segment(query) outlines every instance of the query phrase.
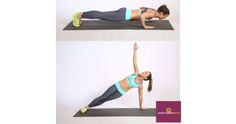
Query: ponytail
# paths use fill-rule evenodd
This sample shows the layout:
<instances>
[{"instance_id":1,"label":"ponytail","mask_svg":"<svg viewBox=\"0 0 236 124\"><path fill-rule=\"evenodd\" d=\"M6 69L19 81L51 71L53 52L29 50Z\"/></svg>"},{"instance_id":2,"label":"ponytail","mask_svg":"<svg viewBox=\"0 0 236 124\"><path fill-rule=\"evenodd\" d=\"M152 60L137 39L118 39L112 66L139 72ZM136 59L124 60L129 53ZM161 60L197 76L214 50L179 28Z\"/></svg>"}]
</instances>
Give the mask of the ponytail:
<instances>
[{"instance_id":1,"label":"ponytail","mask_svg":"<svg viewBox=\"0 0 236 124\"><path fill-rule=\"evenodd\" d=\"M150 92L152 89L152 79L149 80L148 88L148 92Z\"/></svg>"},{"instance_id":2,"label":"ponytail","mask_svg":"<svg viewBox=\"0 0 236 124\"><path fill-rule=\"evenodd\" d=\"M153 82L152 77L151 71L150 73L149 71L150 75L146 78L148 79L144 79L145 81L149 80L148 89L147 89L149 93L152 89L152 80Z\"/></svg>"}]
</instances>

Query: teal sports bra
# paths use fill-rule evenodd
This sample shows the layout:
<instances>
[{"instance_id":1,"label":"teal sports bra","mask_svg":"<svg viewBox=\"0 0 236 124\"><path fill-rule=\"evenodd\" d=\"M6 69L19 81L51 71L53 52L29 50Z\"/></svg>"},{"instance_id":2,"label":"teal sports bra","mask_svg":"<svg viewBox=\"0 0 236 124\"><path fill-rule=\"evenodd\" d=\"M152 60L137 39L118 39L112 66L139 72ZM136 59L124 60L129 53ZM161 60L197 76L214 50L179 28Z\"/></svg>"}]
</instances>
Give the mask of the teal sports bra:
<instances>
[{"instance_id":1,"label":"teal sports bra","mask_svg":"<svg viewBox=\"0 0 236 124\"><path fill-rule=\"evenodd\" d=\"M132 10L126 8L125 19L126 21L127 19L127 21L132 19Z\"/></svg>"},{"instance_id":2,"label":"teal sports bra","mask_svg":"<svg viewBox=\"0 0 236 124\"><path fill-rule=\"evenodd\" d=\"M138 76L135 74L131 74L133 75L128 76L127 80L128 78L128 82L131 88L135 88L139 87L141 83L137 84L136 82L135 84L135 78Z\"/></svg>"}]
</instances>

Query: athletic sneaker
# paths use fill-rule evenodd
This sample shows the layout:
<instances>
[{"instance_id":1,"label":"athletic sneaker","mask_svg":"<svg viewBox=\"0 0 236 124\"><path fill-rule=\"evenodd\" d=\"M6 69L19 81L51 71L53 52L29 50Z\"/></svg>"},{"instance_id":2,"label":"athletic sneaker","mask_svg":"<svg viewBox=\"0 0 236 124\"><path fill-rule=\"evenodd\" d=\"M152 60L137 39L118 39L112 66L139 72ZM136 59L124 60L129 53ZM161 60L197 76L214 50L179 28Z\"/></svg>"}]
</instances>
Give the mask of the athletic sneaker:
<instances>
[{"instance_id":1,"label":"athletic sneaker","mask_svg":"<svg viewBox=\"0 0 236 124\"><path fill-rule=\"evenodd\" d=\"M83 22L80 21L81 17L81 13L80 12L76 12L73 16L73 25L76 27L80 27L80 24Z\"/></svg>"},{"instance_id":2,"label":"athletic sneaker","mask_svg":"<svg viewBox=\"0 0 236 124\"><path fill-rule=\"evenodd\" d=\"M86 109L88 108L84 107L80 109L81 113L84 113L88 110Z\"/></svg>"}]
</instances>

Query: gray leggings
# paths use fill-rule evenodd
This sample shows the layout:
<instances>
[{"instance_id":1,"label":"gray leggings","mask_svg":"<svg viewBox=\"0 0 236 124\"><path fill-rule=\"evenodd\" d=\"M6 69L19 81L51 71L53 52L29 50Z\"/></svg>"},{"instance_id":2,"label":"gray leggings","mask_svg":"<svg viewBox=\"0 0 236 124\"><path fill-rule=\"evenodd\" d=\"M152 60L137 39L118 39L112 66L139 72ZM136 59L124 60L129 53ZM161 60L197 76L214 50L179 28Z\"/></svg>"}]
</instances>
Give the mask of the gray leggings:
<instances>
[{"instance_id":1,"label":"gray leggings","mask_svg":"<svg viewBox=\"0 0 236 124\"><path fill-rule=\"evenodd\" d=\"M122 95L118 90L115 85L115 84L113 85L106 90L102 95L96 98L87 106L92 107L93 107L103 104L103 103L108 101L111 100L121 97Z\"/></svg>"},{"instance_id":2,"label":"gray leggings","mask_svg":"<svg viewBox=\"0 0 236 124\"><path fill-rule=\"evenodd\" d=\"M93 11L83 12L82 18L94 19L98 19L108 21L114 21L112 22L121 21L125 21L125 18L126 8L120 8L119 10L115 11L102 12L98 11Z\"/></svg>"}]
</instances>

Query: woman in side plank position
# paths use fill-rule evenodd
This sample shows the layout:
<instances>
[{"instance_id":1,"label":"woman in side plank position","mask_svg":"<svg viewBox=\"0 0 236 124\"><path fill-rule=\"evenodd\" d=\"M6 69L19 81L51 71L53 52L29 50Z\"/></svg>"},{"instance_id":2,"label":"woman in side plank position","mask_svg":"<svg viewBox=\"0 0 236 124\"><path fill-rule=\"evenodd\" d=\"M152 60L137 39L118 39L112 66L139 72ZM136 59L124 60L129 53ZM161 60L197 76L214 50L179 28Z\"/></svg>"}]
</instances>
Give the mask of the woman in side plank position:
<instances>
[{"instance_id":1,"label":"woman in side plank position","mask_svg":"<svg viewBox=\"0 0 236 124\"><path fill-rule=\"evenodd\" d=\"M133 57L133 61L134 73L116 83L111 86L100 96L94 99L91 103L86 106L83 107L79 110L83 113L84 113L91 108L102 104L107 101L116 99L120 97L131 89L134 88L138 88L139 100L139 106L140 110L143 110L142 106L143 100L143 81L149 81L148 88L146 89L150 92L152 89L152 75L150 71L145 71L141 73L139 73L139 71L137 63L137 53L138 47L136 43L135 43L133 47L133 52L134 50Z\"/></svg>"},{"instance_id":2,"label":"woman in side plank position","mask_svg":"<svg viewBox=\"0 0 236 124\"><path fill-rule=\"evenodd\" d=\"M170 15L170 12L167 6L165 5L166 4L162 5L156 10L152 8L142 7L139 9L132 10L124 7L119 9L115 11L110 11L104 12L96 11L78 12L75 13L73 17L73 25L76 27L80 27L80 26L82 23L81 19L83 18L92 19L97 19L114 22L125 21L133 21L138 20L140 21L142 26L146 29L150 29L154 28L153 26L149 26L145 24L145 21L150 20L154 18L157 18L161 20L164 19Z\"/></svg>"}]
</instances>

